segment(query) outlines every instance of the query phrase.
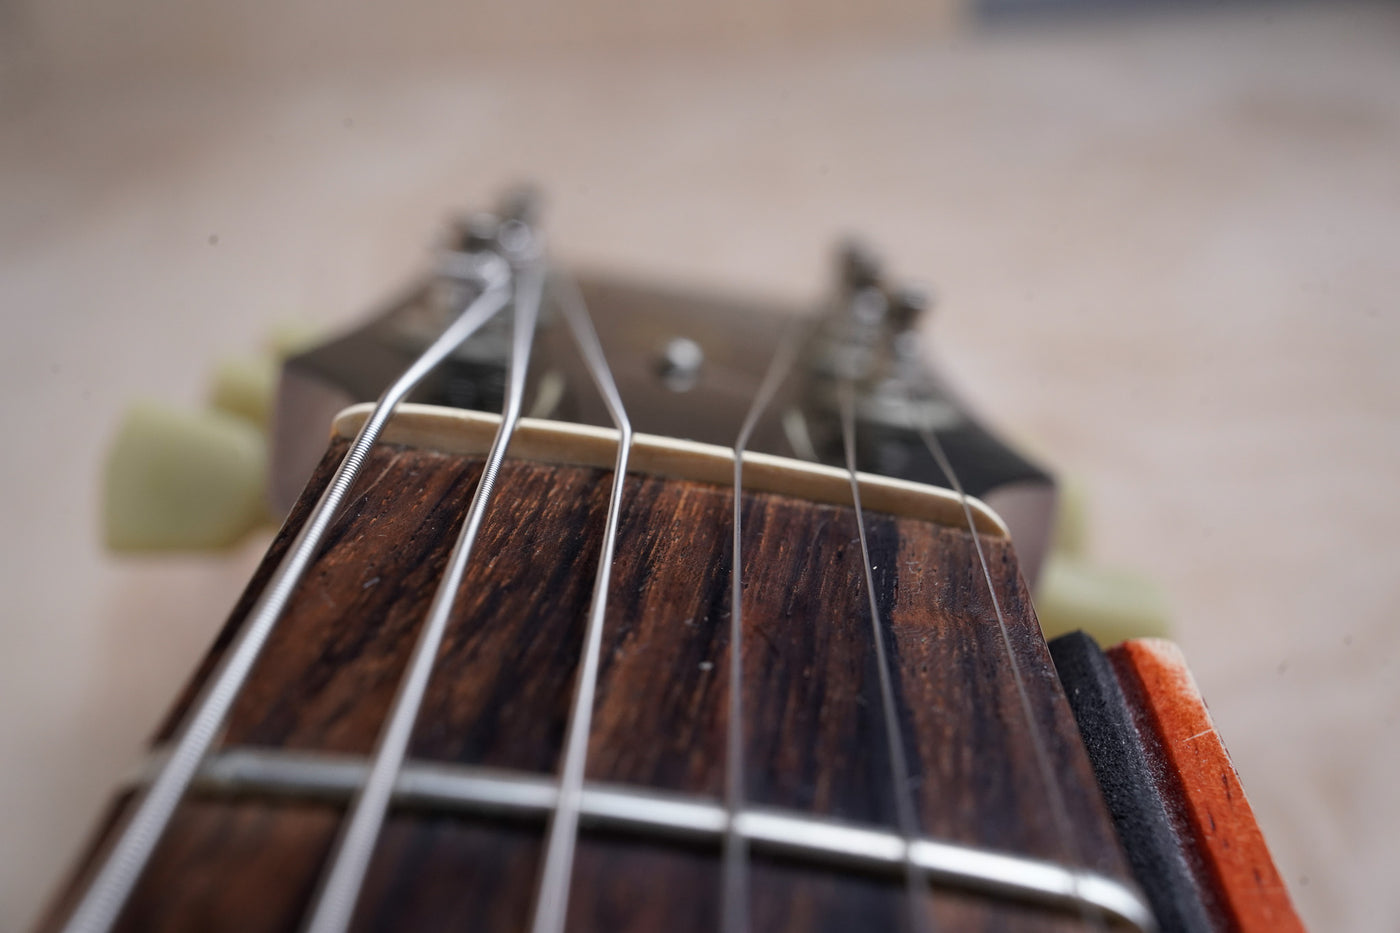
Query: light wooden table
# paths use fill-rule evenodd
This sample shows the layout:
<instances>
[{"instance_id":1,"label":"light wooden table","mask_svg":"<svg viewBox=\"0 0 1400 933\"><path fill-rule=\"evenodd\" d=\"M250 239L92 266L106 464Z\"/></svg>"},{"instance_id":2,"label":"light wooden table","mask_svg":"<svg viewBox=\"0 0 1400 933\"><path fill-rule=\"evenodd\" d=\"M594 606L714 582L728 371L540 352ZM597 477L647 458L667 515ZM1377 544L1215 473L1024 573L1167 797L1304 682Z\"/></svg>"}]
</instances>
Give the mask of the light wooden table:
<instances>
[{"instance_id":1,"label":"light wooden table","mask_svg":"<svg viewBox=\"0 0 1400 933\"><path fill-rule=\"evenodd\" d=\"M1329 6L1273 8L967 36L956 42L871 43L770 54L612 55L601 61L565 60L50 89L10 102L0 134L0 350L5 451L0 470L7 543L0 565L0 929L23 929L230 605L258 554L256 544L228 556L138 560L107 557L96 542L99 463L122 407L138 395L197 405L215 358L252 347L276 319L346 321L418 268L444 214L524 177L539 180L551 196L550 227L558 252L593 265L780 295L815 294L832 238L857 228L885 247L895 269L935 280L946 299L927 338L982 409L1092 487L1097 553L1156 575L1175 599L1180 636L1296 899L1315 930L1392 930L1400 924L1395 776L1400 767L1400 577L1396 564L1400 462L1400 265L1400 9Z\"/></svg>"}]
</instances>

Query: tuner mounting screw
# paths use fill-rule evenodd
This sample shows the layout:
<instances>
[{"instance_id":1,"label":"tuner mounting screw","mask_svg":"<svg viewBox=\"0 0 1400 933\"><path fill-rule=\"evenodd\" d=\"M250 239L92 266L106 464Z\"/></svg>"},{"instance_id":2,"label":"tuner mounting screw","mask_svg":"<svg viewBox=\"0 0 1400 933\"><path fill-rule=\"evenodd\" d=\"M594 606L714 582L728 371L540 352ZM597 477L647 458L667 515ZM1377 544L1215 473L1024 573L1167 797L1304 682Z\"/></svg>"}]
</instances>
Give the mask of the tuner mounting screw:
<instances>
[{"instance_id":1,"label":"tuner mounting screw","mask_svg":"<svg viewBox=\"0 0 1400 933\"><path fill-rule=\"evenodd\" d=\"M677 337L668 341L663 350L657 366L657 371L663 383L673 392L684 393L695 387L704 361L704 353L699 344L689 338Z\"/></svg>"}]
</instances>

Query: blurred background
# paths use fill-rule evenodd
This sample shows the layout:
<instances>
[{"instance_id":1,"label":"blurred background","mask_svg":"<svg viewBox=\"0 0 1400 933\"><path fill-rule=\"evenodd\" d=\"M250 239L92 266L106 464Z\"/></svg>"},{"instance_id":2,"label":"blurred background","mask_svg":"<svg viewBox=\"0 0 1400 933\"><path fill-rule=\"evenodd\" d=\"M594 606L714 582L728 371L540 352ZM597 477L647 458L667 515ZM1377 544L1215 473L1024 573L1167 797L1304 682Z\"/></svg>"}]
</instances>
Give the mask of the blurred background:
<instances>
[{"instance_id":1,"label":"blurred background","mask_svg":"<svg viewBox=\"0 0 1400 933\"><path fill-rule=\"evenodd\" d=\"M279 320L346 324L422 269L445 218L524 178L543 186L555 252L573 262L683 283L797 299L818 295L836 236L858 230L880 246L896 273L935 282L944 299L923 338L983 414L1089 488L1094 553L1153 575L1173 599L1175 627L1303 917L1315 931L1399 929L1400 628L1395 529L1400 526L1400 301L1400 6L1344 3L1190 3L912 0L624 3L620 0L187 3L0 0L0 356L4 548L0 576L0 929L27 927L239 592L267 538L212 557L112 558L99 544L100 465L123 409L141 396L198 407L218 358L256 346Z\"/></svg>"}]
</instances>

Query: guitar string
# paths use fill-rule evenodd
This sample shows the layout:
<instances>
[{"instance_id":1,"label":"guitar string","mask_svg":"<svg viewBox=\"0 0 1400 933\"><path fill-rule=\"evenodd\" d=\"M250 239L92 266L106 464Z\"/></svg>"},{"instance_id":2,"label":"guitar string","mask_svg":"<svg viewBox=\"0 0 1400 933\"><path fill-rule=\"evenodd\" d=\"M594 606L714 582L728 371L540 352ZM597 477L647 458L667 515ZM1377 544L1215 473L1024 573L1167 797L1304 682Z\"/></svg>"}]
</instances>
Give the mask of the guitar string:
<instances>
[{"instance_id":1,"label":"guitar string","mask_svg":"<svg viewBox=\"0 0 1400 933\"><path fill-rule=\"evenodd\" d=\"M595 577L575 697L571 709L556 802L548 825L545 859L536 896L532 926L533 933L560 933L564 930L582 797L588 742L597 683L606 608L632 436L632 428L585 303L575 283L562 272L553 277L557 285L553 292L620 436L597 572Z\"/></svg>"},{"instance_id":2,"label":"guitar string","mask_svg":"<svg viewBox=\"0 0 1400 933\"><path fill-rule=\"evenodd\" d=\"M319 886L305 929L310 933L339 933L349 926L388 807L456 598L494 490L496 480L519 418L540 301L543 276L541 260L535 259L518 272L516 280L508 388L501 420L445 572L438 585L386 723L377 742L367 781L358 793Z\"/></svg>"},{"instance_id":3,"label":"guitar string","mask_svg":"<svg viewBox=\"0 0 1400 933\"><path fill-rule=\"evenodd\" d=\"M897 818L905 846L904 859L907 905L912 929L926 933L934 927L922 895L926 888L923 872L916 866L911 853L912 844L919 836L907 759L900 727L874 581L856 466L855 439L854 387L848 377L840 383L838 391L845 462L849 476L870 610L873 637L880 679L881 700L894 787Z\"/></svg>"},{"instance_id":4,"label":"guitar string","mask_svg":"<svg viewBox=\"0 0 1400 933\"><path fill-rule=\"evenodd\" d=\"M63 929L68 933L102 933L113 926L220 729L292 595L319 548L325 534L389 418L400 403L424 377L508 303L509 290L504 281L495 280L465 308L459 316L384 393L351 444L334 475L248 615L247 620L185 719L166 764L137 804Z\"/></svg>"},{"instance_id":5,"label":"guitar string","mask_svg":"<svg viewBox=\"0 0 1400 933\"><path fill-rule=\"evenodd\" d=\"M988 561L973 516L968 496L947 455L940 440L927 424L918 423L913 420L914 400L911 393L906 396L907 408L911 415L911 424L951 485L960 503L982 574L996 617L1002 641L1011 669L1022 713L1027 723L1037 767L1049 797L1052 816L1058 833L1076 870L1072 872L1073 893L1079 904L1082 918L1089 925L1103 930L1103 918L1097 913L1092 913L1080 895L1079 869L1083 867L1082 852L1074 837L1066 803L1060 783L1055 777L1024 681L1023 675L1012 644L1006 619L993 583Z\"/></svg>"},{"instance_id":6,"label":"guitar string","mask_svg":"<svg viewBox=\"0 0 1400 933\"><path fill-rule=\"evenodd\" d=\"M807 330L806 322L798 318L789 324L750 405L734 445L733 516L728 711L726 763L726 828L723 846L722 930L726 933L746 933L748 926L747 842L739 830L737 817L744 805L744 772L742 702L742 500L743 455L757 424L791 369Z\"/></svg>"},{"instance_id":7,"label":"guitar string","mask_svg":"<svg viewBox=\"0 0 1400 933\"><path fill-rule=\"evenodd\" d=\"M145 795L137 812L123 831L107 860L102 873L92 882L84 899L75 911L65 930L94 930L108 929L122 906L149 856L150 851L162 836L169 819L169 814L182 797L189 780L202 761L230 706L252 666L253 662L285 605L345 494L352 484L384 425L399 403L446 355L478 329L507 302L503 296L504 290L498 287L486 291L466 308L454 324L387 390L369 418L358 433L330 484L297 538L283 560L265 592L273 596L270 600L266 594L250 613L250 619L256 617L255 622L262 622L267 617L266 630L261 639L239 637L230 653L230 661L221 665L212 682L209 693L201 697L189 725L183 729L174 752ZM193 760L193 768L183 781L180 781L175 796L163 820L157 825L144 857L138 863L124 891L119 893L113 906L107 909L111 915L106 922L100 922L104 914L103 905L112 903L112 897L92 898L100 889L113 890L117 886L107 879L114 863L133 861L133 855L127 854L125 859L119 857L124 851L123 843L139 823L151 824L155 822L149 815L144 821L140 818L151 811L160 809L150 806L153 800L170 797L162 792L162 779L178 775L178 761L185 741L204 731L192 728L200 719L208 719L208 714L218 708L210 701L228 691L218 689L227 679L234 684L227 703L214 725L210 737ZM1012 651L1006 625L991 579L990 571L974 524L967 498L938 440L925 427L918 432L941 469L949 479L960 499L1011 663L1023 710L1031 726L1037 759L1043 771L1057 814L1060 831L1068 837L1068 819L1064 801L1057 784L1049 779L1048 757L1037 732L1018 664ZM741 914L736 927L730 908L731 892L735 891L731 863L734 861L730 852L738 852L738 863L741 867L744 863L745 847L743 837L734 831L734 816L742 806L742 731L730 728L730 762L739 762L739 779L736 781L732 764L728 782L731 792L728 796L728 828L725 840L726 862L725 880L726 879L725 905L725 931L741 931L746 928L746 914ZM731 642L737 649L740 646L741 581L738 574L738 560L740 554L740 492L742 483L742 452L761 412L770 400L762 398L766 387L770 396L780 379L769 385L760 386L760 397L756 398L741 429L740 439L735 443L734 567L732 569L734 584ZM588 329L588 336L598 360L592 359L585 336L580 331L577 308L569 302L562 302L566 317L586 357L588 357L595 382L607 397L608 394L599 380L599 371L594 367L601 360L603 372L615 397L616 389L606 368L605 362L580 297L577 297L578 308L583 308L582 325ZM886 705L886 723L890 729L893 719L891 713L893 698L889 687L889 675L878 627L878 619L863 519L860 519L860 539L865 560L865 572L871 598L872 617L875 623L877 653L881 661L882 693ZM609 399L610 413L617 424L617 415L621 414L623 421L620 425L625 444L619 447L618 468L615 470L614 493L609 513L609 529L605 532L605 540L616 533L616 507L620 501L620 485L616 478L625 475L626 445L630 445L631 430L618 399L615 411ZM860 515L858 482L855 480L852 438L848 432L850 395L843 397L843 434L846 448L848 470L851 472L857 514ZM740 724L740 711L739 691L734 688L741 672L741 658L737 650L731 652L731 725ZM563 906L567 895L568 871L563 874L563 891L555 901L559 912L558 922L541 927L538 914L535 929L540 933L544 930L563 930ZM384 804L379 813L380 823L403 757L403 748L400 748L397 762L388 774ZM351 911L378 829L370 834L363 864L351 892L350 908ZM601 642L601 619L603 606L596 606L596 615L590 619L590 642ZM565 867L572 861L572 844L577 825L577 799L581 793L574 792L575 805L572 819L574 830L570 831ZM911 816L906 795L898 798L901 822L905 823ZM897 743L897 727L895 727L895 741L891 742L892 759L903 759L902 745ZM601 564L598 584L602 584L601 592L606 593L606 569L612 561L606 560ZM348 910L342 923L336 926L322 927L313 925L312 929L343 930L350 920ZM431 653L425 652L429 671L442 633L439 631ZM578 764L578 789L582 787L582 755ZM235 679L224 676L243 668L243 676ZM901 765L897 773L904 775L907 795L908 772ZM596 679L596 643L590 646L594 653L594 678ZM784 348L781 346L772 363L776 364ZM426 685L426 675L420 687L418 700L421 703L422 687ZM769 377L780 368L770 364ZM280 601L276 597L277 590L286 590ZM406 728L411 732L413 717L409 717ZM570 281L567 286L574 290L574 295L577 296L576 286ZM249 625L248 635L253 635L256 625ZM251 651L248 651L249 642L259 641ZM585 741L582 743L585 754L587 730L583 731ZM450 612L450 598L443 616ZM906 858L906 864L912 870L914 865ZM525 366L520 366L522 383ZM95 903L97 909L83 909ZM380 755L376 755L375 766L379 765ZM146 837L147 833L136 834L138 838ZM541 886L541 898L545 893L545 886ZM533 305L538 308L538 294ZM518 418L518 397L516 401L516 414ZM415 661L419 658L419 651L415 651ZM124 847L129 854L133 846ZM405 731L404 746L409 735ZM286 580L290 585L279 587ZM497 453L493 444L492 457ZM365 785L366 797L370 784ZM552 833L551 849L555 846ZM601 590L595 584L595 594ZM502 439L498 431L497 443ZM461 570L455 574L460 580ZM168 784L175 785L175 781L168 780ZM904 833L907 839L911 834L907 831ZM425 646L421 639L419 649ZM791 364L790 358L783 368ZM483 486L487 481L483 473ZM465 557L460 564L465 567ZM520 329L517 321L516 328L517 333ZM489 500L489 490L485 497ZM491 478L494 483L494 470ZM481 487L478 488L478 495L481 493ZM740 735L736 742L735 734ZM530 329L533 332L533 320ZM743 905L745 899L738 902ZM93 925L95 919L99 925ZM111 873L111 874L127 874L127 873Z\"/></svg>"}]
</instances>

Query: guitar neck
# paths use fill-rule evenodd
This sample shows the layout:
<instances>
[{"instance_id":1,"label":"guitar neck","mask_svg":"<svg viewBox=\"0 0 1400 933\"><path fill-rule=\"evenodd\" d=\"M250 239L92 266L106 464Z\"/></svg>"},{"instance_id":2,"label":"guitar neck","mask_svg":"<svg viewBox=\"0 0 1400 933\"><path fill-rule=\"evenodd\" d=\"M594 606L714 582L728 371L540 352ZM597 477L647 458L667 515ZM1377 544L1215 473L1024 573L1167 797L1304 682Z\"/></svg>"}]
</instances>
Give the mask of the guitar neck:
<instances>
[{"instance_id":1,"label":"guitar neck","mask_svg":"<svg viewBox=\"0 0 1400 933\"><path fill-rule=\"evenodd\" d=\"M1127 872L1034 620L1009 542L1001 533L982 536L994 585L1038 720L1026 723L969 532L929 518L863 512L877 598L869 600L854 508L747 488L742 493L744 805L819 833L842 827L899 840L901 787L912 795L918 836L937 840L954 857L993 849L1024 869L1079 865L1127 895ZM300 922L337 832L343 807L359 784L481 469L481 456L389 443L376 448L319 555L236 704L223 736L122 914L121 929L294 929ZM469 920L491 929L517 929L529 922L600 542L609 476L599 467L508 460L499 476L493 513L465 580L413 736L400 794L360 893L357 925L368 928L444 928ZM584 812L568 909L571 929L716 929L722 832L647 816L655 801L723 815L733 488L717 484L635 473L626 482L587 760L586 786L607 802ZM907 915L908 882L900 859L881 863L843 839L808 851L792 843L789 832L750 839L750 921L757 927L799 930L898 927ZM922 915L956 929L998 929L1017 918L1047 916L1074 924L1074 905L1031 890L948 873L915 889ZM164 743L237 631L345 453L345 438L335 440L212 652L157 741ZM892 774L872 627L884 638L909 780ZM1034 753L1033 728L1047 744L1071 832L1057 822Z\"/></svg>"}]
</instances>

